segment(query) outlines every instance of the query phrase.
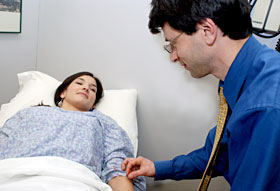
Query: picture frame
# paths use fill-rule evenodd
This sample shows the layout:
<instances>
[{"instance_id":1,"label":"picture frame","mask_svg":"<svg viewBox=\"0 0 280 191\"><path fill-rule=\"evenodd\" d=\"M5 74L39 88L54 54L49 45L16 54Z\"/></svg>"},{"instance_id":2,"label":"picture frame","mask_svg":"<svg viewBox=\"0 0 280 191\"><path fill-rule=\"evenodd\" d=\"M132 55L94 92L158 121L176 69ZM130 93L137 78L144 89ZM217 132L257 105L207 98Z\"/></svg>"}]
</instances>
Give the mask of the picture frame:
<instances>
[{"instance_id":1,"label":"picture frame","mask_svg":"<svg viewBox=\"0 0 280 191\"><path fill-rule=\"evenodd\" d=\"M21 29L22 11L22 0L0 0L0 33L21 33Z\"/></svg>"}]
</instances>

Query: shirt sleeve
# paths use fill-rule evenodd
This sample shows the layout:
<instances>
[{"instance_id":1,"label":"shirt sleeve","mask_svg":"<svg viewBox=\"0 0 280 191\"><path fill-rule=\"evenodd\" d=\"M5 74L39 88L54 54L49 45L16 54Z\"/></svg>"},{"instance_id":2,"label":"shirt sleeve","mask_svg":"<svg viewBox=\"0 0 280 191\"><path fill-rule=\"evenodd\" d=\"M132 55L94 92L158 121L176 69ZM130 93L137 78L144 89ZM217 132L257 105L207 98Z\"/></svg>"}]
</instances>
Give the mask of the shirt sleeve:
<instances>
[{"instance_id":1,"label":"shirt sleeve","mask_svg":"<svg viewBox=\"0 0 280 191\"><path fill-rule=\"evenodd\" d=\"M231 146L230 150L239 153L228 158L230 159L231 168L229 168L229 172L232 176L231 190L234 191L249 190L247 191L264 190L275 191L280 189L280 178L279 174L280 170L280 164L279 166L280 157L279 153L280 149L280 110L273 107L265 108L249 110L238 118L235 123L234 126L239 128L231 128Z\"/></svg>"},{"instance_id":2,"label":"shirt sleeve","mask_svg":"<svg viewBox=\"0 0 280 191\"><path fill-rule=\"evenodd\" d=\"M155 169L156 171L154 179L157 180L171 179L175 180L190 179L194 179L201 178L203 174L205 168L208 162L209 157L211 153L214 140L215 136L215 132L216 128L212 128L208 134L204 147L201 148L190 153L186 155L182 155L178 156L171 160L161 161L154 161Z\"/></svg>"},{"instance_id":3,"label":"shirt sleeve","mask_svg":"<svg viewBox=\"0 0 280 191\"><path fill-rule=\"evenodd\" d=\"M112 123L104 126L104 157L102 173L102 177L101 177L104 181L104 182L108 183L108 181L117 176L126 176L126 172L121 170L121 165L124 159L130 157L128 158L134 157L133 155L134 151L133 146L126 132L122 129L115 123ZM146 185L144 177L139 177L133 181L134 186L135 190L143 191L146 190Z\"/></svg>"}]
</instances>

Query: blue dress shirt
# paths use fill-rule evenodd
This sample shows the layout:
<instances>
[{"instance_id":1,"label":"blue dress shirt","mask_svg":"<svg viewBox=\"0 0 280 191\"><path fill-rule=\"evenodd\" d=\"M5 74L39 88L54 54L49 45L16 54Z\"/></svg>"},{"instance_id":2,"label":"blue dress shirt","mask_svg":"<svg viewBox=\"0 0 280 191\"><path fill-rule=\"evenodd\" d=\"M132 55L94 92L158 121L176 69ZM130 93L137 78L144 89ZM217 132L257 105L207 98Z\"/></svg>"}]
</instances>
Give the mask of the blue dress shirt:
<instances>
[{"instance_id":1,"label":"blue dress shirt","mask_svg":"<svg viewBox=\"0 0 280 191\"><path fill-rule=\"evenodd\" d=\"M254 37L250 37L240 51L231 66L224 81L219 83L224 87L224 94L229 106L229 110L224 133L222 138L220 151L214 172L214 176L224 176L231 186L232 191L280 191L280 54L274 50L270 49L265 46L260 44ZM180 180L201 178L206 167L212 148L214 141L216 127L211 129L207 137L205 146L186 155L177 156L172 160L154 162L156 170L155 180L170 179Z\"/></svg>"}]
</instances>

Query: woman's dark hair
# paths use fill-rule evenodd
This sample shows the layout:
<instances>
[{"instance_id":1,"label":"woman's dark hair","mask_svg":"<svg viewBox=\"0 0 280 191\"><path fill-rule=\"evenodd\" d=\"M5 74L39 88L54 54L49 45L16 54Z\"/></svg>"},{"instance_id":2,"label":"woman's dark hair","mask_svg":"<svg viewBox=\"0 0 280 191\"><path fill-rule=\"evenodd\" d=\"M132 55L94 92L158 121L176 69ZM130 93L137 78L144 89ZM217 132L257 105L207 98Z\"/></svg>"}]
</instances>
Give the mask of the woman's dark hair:
<instances>
[{"instance_id":1,"label":"woman's dark hair","mask_svg":"<svg viewBox=\"0 0 280 191\"><path fill-rule=\"evenodd\" d=\"M200 22L207 18L212 19L219 28L223 31L224 35L230 36L228 37L236 40L245 38L252 34L252 25L250 15L251 8L247 0L152 0L151 4L152 8L150 13L149 28L153 34L158 34L166 21L172 27L177 30L183 32L190 35L196 32L196 25Z\"/></svg>"},{"instance_id":2,"label":"woman's dark hair","mask_svg":"<svg viewBox=\"0 0 280 191\"><path fill-rule=\"evenodd\" d=\"M89 72L79 72L77 73L72 75L66 78L62 83L56 90L54 98L55 105L58 106L59 106L58 103L62 100L60 96L63 91L67 89L70 84L77 78L85 75L93 77L95 79L97 87L96 98L95 102L93 106L95 106L100 100L103 96L103 87L101 81L91 73Z\"/></svg>"}]
</instances>

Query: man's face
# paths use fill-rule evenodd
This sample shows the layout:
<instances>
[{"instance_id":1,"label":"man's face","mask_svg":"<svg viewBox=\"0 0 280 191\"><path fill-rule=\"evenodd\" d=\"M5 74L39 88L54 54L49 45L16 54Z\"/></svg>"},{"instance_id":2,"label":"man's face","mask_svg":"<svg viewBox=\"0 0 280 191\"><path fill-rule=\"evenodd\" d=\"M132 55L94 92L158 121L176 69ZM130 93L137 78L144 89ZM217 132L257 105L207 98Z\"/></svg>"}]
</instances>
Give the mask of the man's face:
<instances>
[{"instance_id":1,"label":"man's face","mask_svg":"<svg viewBox=\"0 0 280 191\"><path fill-rule=\"evenodd\" d=\"M171 47L170 60L173 62L179 61L180 64L185 67L185 69L189 71L194 78L200 78L205 76L211 73L211 69L207 55L206 46L203 40L202 32L199 28L194 34L190 35L181 32L173 28L167 23L165 23L162 29L164 33L165 39L171 43Z\"/></svg>"}]
</instances>

